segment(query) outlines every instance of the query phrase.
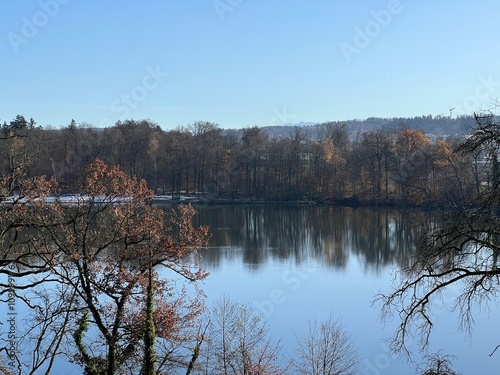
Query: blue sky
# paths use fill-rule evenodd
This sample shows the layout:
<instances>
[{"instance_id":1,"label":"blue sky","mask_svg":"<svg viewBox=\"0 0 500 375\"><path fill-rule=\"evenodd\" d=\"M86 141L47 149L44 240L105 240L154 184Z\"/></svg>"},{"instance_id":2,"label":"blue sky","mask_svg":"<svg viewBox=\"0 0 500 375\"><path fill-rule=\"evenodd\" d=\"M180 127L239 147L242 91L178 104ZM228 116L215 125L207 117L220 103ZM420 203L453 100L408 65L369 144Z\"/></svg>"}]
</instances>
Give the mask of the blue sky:
<instances>
[{"instance_id":1,"label":"blue sky","mask_svg":"<svg viewBox=\"0 0 500 375\"><path fill-rule=\"evenodd\" d=\"M96 126L113 125L117 120L149 118L168 130L200 120L216 122L223 128L276 125L288 122L342 120L372 117L389 117L448 114L453 106L453 116L491 108L500 94L500 2L492 0L477 1L453 0L446 1L404 0L376 1L316 0L152 0L148 1L108 0L0 0L0 55L2 61L0 75L0 120L10 121L17 113L33 118L42 126L65 126L73 119Z\"/></svg>"}]
</instances>

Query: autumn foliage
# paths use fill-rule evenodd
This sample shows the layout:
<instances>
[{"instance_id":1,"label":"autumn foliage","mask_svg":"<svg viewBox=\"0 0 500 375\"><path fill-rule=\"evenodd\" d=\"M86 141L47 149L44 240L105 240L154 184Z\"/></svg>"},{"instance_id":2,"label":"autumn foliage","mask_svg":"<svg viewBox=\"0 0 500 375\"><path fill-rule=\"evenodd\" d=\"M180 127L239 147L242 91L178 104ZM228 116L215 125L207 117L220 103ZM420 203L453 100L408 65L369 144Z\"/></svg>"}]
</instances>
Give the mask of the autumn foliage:
<instances>
[{"instance_id":1,"label":"autumn foliage","mask_svg":"<svg viewBox=\"0 0 500 375\"><path fill-rule=\"evenodd\" d=\"M126 120L106 129L96 129L83 124L79 127L74 121L64 129L55 130L14 126L14 134L22 135L2 140L5 147L0 148L0 174L10 174L19 163L29 164L30 176L45 175L64 183L68 190L74 189L86 166L97 157L109 164L116 164L129 175L144 178L156 193L179 197L187 193L204 199L231 200L342 202L365 204L442 205L450 195L457 196L479 181L473 175L472 164L479 161L453 152L447 165L442 165L443 145L453 150L456 145L455 136L435 136L441 133L433 126L426 126L427 134L418 129L417 124L433 123L442 129L444 119L425 118L416 122L393 119L380 128L369 121L356 130L349 123L331 122L309 127L283 127L278 134L278 129L253 127L239 130L220 128L215 122L199 121L187 126L165 131L149 120ZM463 179L462 186L449 178L458 174ZM473 125L474 118L463 119Z\"/></svg>"},{"instance_id":2,"label":"autumn foliage","mask_svg":"<svg viewBox=\"0 0 500 375\"><path fill-rule=\"evenodd\" d=\"M206 227L194 228L191 220L196 211L190 206L180 206L166 214L164 210L151 205L152 192L143 180L129 177L117 166L109 166L97 159L86 169L80 185L80 194L64 201L57 199L59 186L55 180L43 178L20 179L18 188L6 203L3 212L3 229L10 239L3 247L3 259L16 266L9 272L15 277L25 276L22 280L26 287L16 292L33 308L34 313L30 336L38 335L39 339L33 349L37 355L32 367L52 366L54 356L66 354L73 362L80 363L88 374L139 373L145 337L148 287L154 285L153 320L158 356L158 371L164 370L177 353L164 351L172 342L187 341L190 332L203 308L202 292L196 287L189 288L208 275L197 264L198 248L207 245L208 231Z\"/></svg>"}]
</instances>

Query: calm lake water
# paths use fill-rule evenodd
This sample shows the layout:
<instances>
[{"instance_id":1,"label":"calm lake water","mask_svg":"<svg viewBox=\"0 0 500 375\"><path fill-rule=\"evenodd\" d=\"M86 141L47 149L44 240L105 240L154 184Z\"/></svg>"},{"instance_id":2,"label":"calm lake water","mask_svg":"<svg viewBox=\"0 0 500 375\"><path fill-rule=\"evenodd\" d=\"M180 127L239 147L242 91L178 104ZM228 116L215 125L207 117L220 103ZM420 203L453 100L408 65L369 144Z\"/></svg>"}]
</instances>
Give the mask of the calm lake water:
<instances>
[{"instance_id":1,"label":"calm lake water","mask_svg":"<svg viewBox=\"0 0 500 375\"><path fill-rule=\"evenodd\" d=\"M408 264L414 251L414 231L416 223L426 217L424 212L407 212L379 209L300 206L198 206L197 224L209 225L212 235L209 248L203 251L201 265L211 273L204 285L208 306L225 295L238 302L248 303L264 314L270 326L273 339L282 341L284 356L292 356L296 345L295 335L302 335L310 319L324 319L331 313L343 320L345 327L351 334L362 358L359 374L415 374L416 366L391 354L385 342L395 331L398 319L382 324L379 318L380 308L371 304L377 292L389 292L395 273L401 265ZM489 358L488 354L500 343L497 334L499 306L492 306L491 310L477 311L475 328L471 337L458 330L459 324L456 314L442 307L434 310L435 330L431 338L431 350L456 356L453 368L470 375L499 373L500 353ZM415 346L415 361L421 360Z\"/></svg>"},{"instance_id":2,"label":"calm lake water","mask_svg":"<svg viewBox=\"0 0 500 375\"><path fill-rule=\"evenodd\" d=\"M211 234L210 247L202 251L201 265L211 274L203 284L208 307L226 295L234 301L246 303L265 315L274 341L281 340L284 358L292 357L296 346L296 335L303 335L310 319L322 320L332 313L343 320L345 328L351 335L362 359L359 374L368 375L392 375L415 374L416 366L391 354L385 342L393 334L398 323L397 318L383 325L379 319L380 307L371 305L375 295L380 292L390 292L392 281L398 268L409 263L414 252L414 230L418 222L426 218L426 213L379 209L302 206L196 206L198 212L195 218L197 225L209 225ZM500 354L488 356L500 341L498 334L500 327L500 308L494 304L491 309L475 310L476 323L471 337L460 331L457 315L438 305L433 314L435 329L431 339L431 351L457 356L453 369L461 371L463 375L499 374ZM82 369L61 359L57 361L53 374L82 374ZM22 324L23 306L17 305L17 323ZM8 304L1 303L0 314L5 318L8 313ZM19 348L24 355L29 355L29 348ZM415 361L421 360L415 345Z\"/></svg>"}]
</instances>

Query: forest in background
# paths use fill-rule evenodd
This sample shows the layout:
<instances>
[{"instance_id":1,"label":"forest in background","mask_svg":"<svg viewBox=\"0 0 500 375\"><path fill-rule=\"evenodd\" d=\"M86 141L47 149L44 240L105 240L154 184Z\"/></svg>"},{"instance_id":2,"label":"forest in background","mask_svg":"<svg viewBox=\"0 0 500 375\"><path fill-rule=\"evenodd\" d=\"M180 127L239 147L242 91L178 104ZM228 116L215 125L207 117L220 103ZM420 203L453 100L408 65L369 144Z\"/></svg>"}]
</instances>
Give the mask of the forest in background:
<instances>
[{"instance_id":1,"label":"forest in background","mask_svg":"<svg viewBox=\"0 0 500 375\"><path fill-rule=\"evenodd\" d=\"M465 201L478 194L482 185L491 183L497 168L496 155L487 155L480 151L465 155L454 151L457 144L464 139L467 127L472 129L476 123L474 115L454 118L425 116L408 119L368 119L364 121L332 122L308 126L250 127L237 130L220 128L216 123L201 121L171 130L164 130L157 124L149 120L124 120L108 128L96 128L88 124L78 124L74 121L60 129L39 127L34 120L19 115L10 122L3 122L2 130L5 141L0 152L0 172L15 181L19 165L27 165L28 176L47 176L55 179L63 187L61 193L75 192L75 187L86 166L98 158L109 164L117 164L128 174L145 180L156 193L176 197L188 194L206 200L253 201L327 202L361 204L436 205L451 199Z\"/></svg>"}]
</instances>

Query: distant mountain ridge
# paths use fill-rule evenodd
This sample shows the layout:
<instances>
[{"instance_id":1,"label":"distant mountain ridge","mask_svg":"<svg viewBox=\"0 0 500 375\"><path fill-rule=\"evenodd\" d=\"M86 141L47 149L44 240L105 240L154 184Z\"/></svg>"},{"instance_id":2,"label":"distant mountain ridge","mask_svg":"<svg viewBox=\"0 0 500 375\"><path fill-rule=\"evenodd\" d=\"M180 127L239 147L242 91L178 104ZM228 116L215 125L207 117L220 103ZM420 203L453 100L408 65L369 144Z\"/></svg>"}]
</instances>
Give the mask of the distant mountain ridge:
<instances>
[{"instance_id":1,"label":"distant mountain ridge","mask_svg":"<svg viewBox=\"0 0 500 375\"><path fill-rule=\"evenodd\" d=\"M297 126L301 127L302 126L312 126L322 124L319 122L311 122L301 121L297 123L292 123L288 122L282 125L283 126Z\"/></svg>"}]
</instances>

